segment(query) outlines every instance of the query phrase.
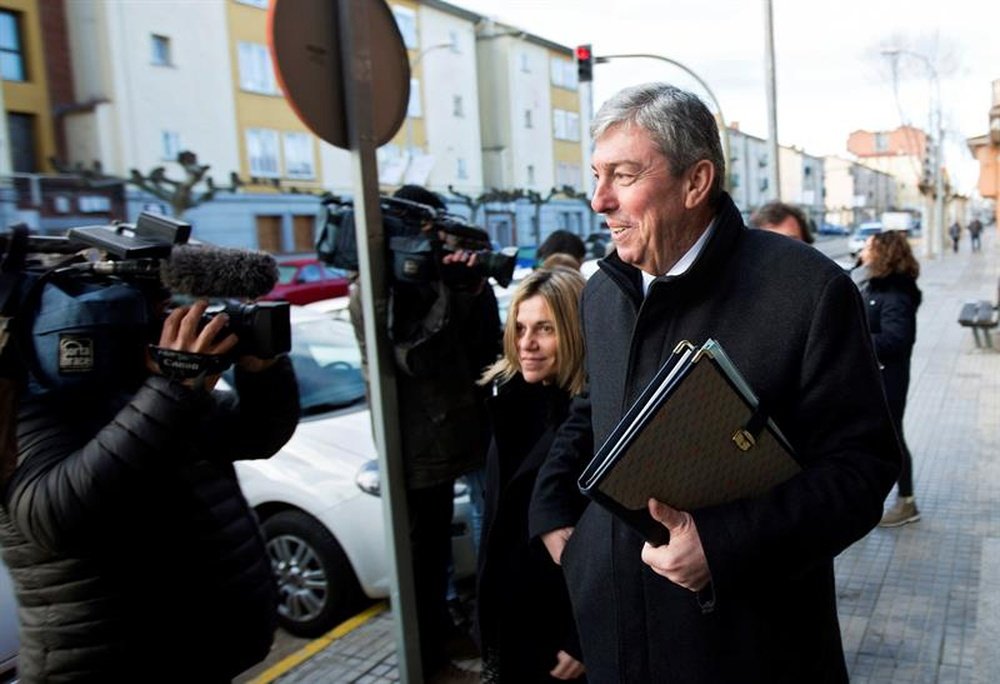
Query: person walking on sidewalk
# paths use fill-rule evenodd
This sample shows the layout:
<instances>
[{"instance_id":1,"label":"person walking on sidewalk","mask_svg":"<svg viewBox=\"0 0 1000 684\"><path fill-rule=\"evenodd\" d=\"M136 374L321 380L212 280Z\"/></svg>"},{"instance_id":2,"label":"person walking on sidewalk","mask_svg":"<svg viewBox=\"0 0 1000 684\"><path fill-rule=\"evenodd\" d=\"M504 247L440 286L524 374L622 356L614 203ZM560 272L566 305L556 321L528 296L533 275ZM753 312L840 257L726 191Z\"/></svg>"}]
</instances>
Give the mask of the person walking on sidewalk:
<instances>
[{"instance_id":1,"label":"person walking on sidewalk","mask_svg":"<svg viewBox=\"0 0 1000 684\"><path fill-rule=\"evenodd\" d=\"M973 252L978 252L981 248L981 235L983 228L982 222L978 218L974 218L969 224L967 228L970 234L971 248Z\"/></svg>"},{"instance_id":2,"label":"person walking on sidewalk","mask_svg":"<svg viewBox=\"0 0 1000 684\"><path fill-rule=\"evenodd\" d=\"M878 525L884 527L894 527L918 521L920 514L915 502L912 471L912 457L904 438L903 421L909 384L911 356L916 334L916 313L923 297L916 283L920 270L904 232L894 230L876 234L868 238L861 253L862 269L866 275L856 278L866 304L872 342L882 370L883 385L894 424L898 434L903 457L898 483L898 499L885 513Z\"/></svg>"},{"instance_id":3,"label":"person walking on sidewalk","mask_svg":"<svg viewBox=\"0 0 1000 684\"><path fill-rule=\"evenodd\" d=\"M952 242L953 252L957 253L959 249L959 243L961 235L961 225L956 221L949 227L948 232Z\"/></svg>"},{"instance_id":4,"label":"person walking on sidewalk","mask_svg":"<svg viewBox=\"0 0 1000 684\"><path fill-rule=\"evenodd\" d=\"M538 471L546 456L556 431L567 414L571 396L580 393L584 384L583 360L584 344L579 323L579 300L585 281L578 271L560 268L537 270L522 281L515 292L506 321L502 358L485 371L480 383L497 385L496 395L488 402L493 424L493 439L487 458L486 501L478 585L478 627L483 653L483 681L489 684L526 684L580 679L584 670L566 584L560 568L552 562L541 540L528 535L528 506Z\"/></svg>"}]
</instances>

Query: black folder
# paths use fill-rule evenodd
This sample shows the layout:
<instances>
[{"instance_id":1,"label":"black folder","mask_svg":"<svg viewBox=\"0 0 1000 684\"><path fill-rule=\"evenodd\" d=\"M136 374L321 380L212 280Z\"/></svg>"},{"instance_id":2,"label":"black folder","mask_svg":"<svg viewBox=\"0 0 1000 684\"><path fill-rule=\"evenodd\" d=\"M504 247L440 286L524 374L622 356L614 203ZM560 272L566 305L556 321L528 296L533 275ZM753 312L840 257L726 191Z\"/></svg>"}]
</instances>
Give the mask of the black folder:
<instances>
[{"instance_id":1,"label":"black folder","mask_svg":"<svg viewBox=\"0 0 1000 684\"><path fill-rule=\"evenodd\" d=\"M698 348L682 341L619 422L579 478L579 489L641 533L652 545L668 543L670 533L648 514L647 502L650 496L681 510L690 510L760 495L796 474L801 469L786 438L765 412L751 388L717 341L710 339Z\"/></svg>"}]
</instances>

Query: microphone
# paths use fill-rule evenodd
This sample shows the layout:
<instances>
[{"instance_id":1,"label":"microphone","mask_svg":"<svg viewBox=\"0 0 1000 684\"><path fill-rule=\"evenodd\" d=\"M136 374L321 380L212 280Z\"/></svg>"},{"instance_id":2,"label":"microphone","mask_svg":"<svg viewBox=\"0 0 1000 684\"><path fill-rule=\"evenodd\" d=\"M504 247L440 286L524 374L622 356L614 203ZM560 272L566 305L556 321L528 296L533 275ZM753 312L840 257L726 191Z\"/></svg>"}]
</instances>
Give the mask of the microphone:
<instances>
[{"instance_id":1,"label":"microphone","mask_svg":"<svg viewBox=\"0 0 1000 684\"><path fill-rule=\"evenodd\" d=\"M246 298L255 299L271 291L277 283L278 277L277 263L270 254L243 249L231 249L201 244L175 246L167 259L161 260L160 273L161 283L173 293L195 297L222 298Z\"/></svg>"}]
</instances>

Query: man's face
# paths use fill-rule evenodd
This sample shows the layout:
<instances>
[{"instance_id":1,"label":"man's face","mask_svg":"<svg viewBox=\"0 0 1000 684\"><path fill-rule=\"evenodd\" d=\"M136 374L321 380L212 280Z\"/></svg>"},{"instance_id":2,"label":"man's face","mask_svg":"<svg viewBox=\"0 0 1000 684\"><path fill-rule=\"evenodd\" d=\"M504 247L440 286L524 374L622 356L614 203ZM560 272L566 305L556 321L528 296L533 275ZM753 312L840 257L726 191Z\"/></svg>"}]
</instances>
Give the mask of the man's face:
<instances>
[{"instance_id":1,"label":"man's face","mask_svg":"<svg viewBox=\"0 0 1000 684\"><path fill-rule=\"evenodd\" d=\"M595 180L595 189L591 204L594 211L604 215L620 258L652 275L663 275L691 247L706 226L692 227L690 213L685 205L685 188L688 184L688 172L675 178L664 155L645 130L638 126L617 125L610 128L596 140L592 163Z\"/></svg>"}]
</instances>

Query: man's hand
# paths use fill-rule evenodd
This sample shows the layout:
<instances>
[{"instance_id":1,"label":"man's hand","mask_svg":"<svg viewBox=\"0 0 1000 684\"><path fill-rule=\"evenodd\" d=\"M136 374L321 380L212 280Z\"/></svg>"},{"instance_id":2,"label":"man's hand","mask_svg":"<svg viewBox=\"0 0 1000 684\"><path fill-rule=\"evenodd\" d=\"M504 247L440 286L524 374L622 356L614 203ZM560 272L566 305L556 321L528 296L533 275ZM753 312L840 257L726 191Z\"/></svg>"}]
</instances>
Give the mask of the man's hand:
<instances>
[{"instance_id":1,"label":"man's hand","mask_svg":"<svg viewBox=\"0 0 1000 684\"><path fill-rule=\"evenodd\" d=\"M228 316L221 314L214 316L199 332L198 327L208 304L208 300L199 300L190 306L179 307L171 312L164 321L158 346L167 349L207 355L225 355L239 342L237 336L231 333L217 343L216 338L228 322ZM217 374L205 378L202 386L207 390L211 390L220 378ZM195 388L199 385L193 377L182 382L189 387ZM160 369L151 360L149 363L151 371L160 374Z\"/></svg>"},{"instance_id":2,"label":"man's hand","mask_svg":"<svg viewBox=\"0 0 1000 684\"><path fill-rule=\"evenodd\" d=\"M584 665L561 649L557 654L557 665L549 673L553 678L561 680L567 680L576 679L583 675L585 671Z\"/></svg>"},{"instance_id":3,"label":"man's hand","mask_svg":"<svg viewBox=\"0 0 1000 684\"><path fill-rule=\"evenodd\" d=\"M695 592L700 591L711 581L711 575L702 545L693 517L687 512L675 509L650 497L648 505L650 515L670 531L670 542L666 545L657 548L646 542L642 550L641 558L653 571L680 586Z\"/></svg>"},{"instance_id":4,"label":"man's hand","mask_svg":"<svg viewBox=\"0 0 1000 684\"><path fill-rule=\"evenodd\" d=\"M566 544L573 533L575 527L565 527L556 529L541 535L541 539L546 548L553 560L557 565L561 565L561 557Z\"/></svg>"}]
</instances>

